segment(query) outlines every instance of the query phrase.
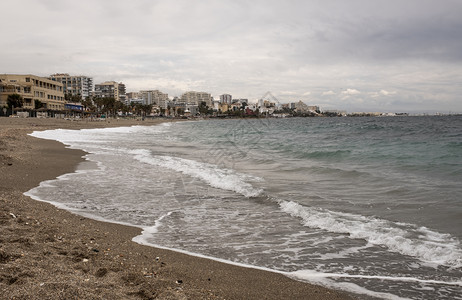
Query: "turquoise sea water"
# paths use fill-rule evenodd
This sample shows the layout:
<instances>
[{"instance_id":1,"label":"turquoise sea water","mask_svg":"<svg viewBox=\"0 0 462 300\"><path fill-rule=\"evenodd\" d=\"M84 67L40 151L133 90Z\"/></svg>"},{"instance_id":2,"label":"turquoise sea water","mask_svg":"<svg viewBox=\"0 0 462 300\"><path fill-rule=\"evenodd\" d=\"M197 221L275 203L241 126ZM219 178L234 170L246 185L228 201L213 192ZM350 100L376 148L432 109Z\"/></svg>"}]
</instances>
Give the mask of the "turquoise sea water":
<instances>
[{"instance_id":1,"label":"turquoise sea water","mask_svg":"<svg viewBox=\"0 0 462 300\"><path fill-rule=\"evenodd\" d=\"M55 139L90 153L80 171L45 183L27 194L87 216L142 227L144 235L134 238L137 242L170 248L194 254L277 271L296 278L358 293L364 298L462 299L462 183L462 118L458 116L444 117L323 118L216 120L170 123L157 126L85 130L56 130L32 133L38 137Z\"/></svg>"}]
</instances>

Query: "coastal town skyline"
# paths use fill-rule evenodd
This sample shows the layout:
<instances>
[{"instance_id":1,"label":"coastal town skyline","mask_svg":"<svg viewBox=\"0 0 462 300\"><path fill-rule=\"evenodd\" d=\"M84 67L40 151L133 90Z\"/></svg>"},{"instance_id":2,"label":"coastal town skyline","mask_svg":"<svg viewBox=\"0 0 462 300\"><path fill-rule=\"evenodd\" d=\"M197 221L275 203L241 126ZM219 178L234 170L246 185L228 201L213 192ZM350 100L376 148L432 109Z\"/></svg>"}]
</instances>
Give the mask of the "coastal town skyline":
<instances>
[{"instance_id":1,"label":"coastal town skyline","mask_svg":"<svg viewBox=\"0 0 462 300\"><path fill-rule=\"evenodd\" d=\"M55 1L25 0L2 4L5 11L21 11L21 23L16 20L15 14L7 14L0 21L0 25L9 29L4 34L5 47L0 47L0 56L7 58L0 61L0 73L33 74L44 77L61 72L91 76L96 83L111 80L126 83L128 93L155 88L171 95L180 95L187 91L206 91L217 97L222 94L230 94L234 97L258 100L267 90L284 103L302 101L325 108L349 111L385 111L462 113L461 88L462 76L462 22L459 17L462 11L462 3L457 1L407 1L403 3L396 1L348 1L332 1L325 3L317 1L271 1L246 3L233 1L207 2L141 2L113 1L110 6L101 1L70 3Z\"/></svg>"}]
</instances>

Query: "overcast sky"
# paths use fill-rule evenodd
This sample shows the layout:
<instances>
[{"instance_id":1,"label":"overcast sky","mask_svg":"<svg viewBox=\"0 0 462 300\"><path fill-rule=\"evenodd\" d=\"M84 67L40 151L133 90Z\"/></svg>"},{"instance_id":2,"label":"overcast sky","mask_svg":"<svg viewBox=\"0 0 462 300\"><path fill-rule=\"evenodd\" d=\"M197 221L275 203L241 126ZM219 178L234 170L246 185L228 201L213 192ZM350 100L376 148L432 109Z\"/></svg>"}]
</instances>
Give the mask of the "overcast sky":
<instances>
[{"instance_id":1,"label":"overcast sky","mask_svg":"<svg viewBox=\"0 0 462 300\"><path fill-rule=\"evenodd\" d=\"M269 90L282 103L301 100L310 105L319 105L322 110L337 109L350 111L419 112L462 112L462 0L373 0L239 1L113 0L109 1L91 0L68 1L60 0L14 0L0 3L0 73L34 74L44 76L59 72L93 77L96 84L110 79L125 83L129 92L144 89L158 89L169 94L171 98L190 90L210 92L215 98L224 93L232 94L234 98L259 99Z\"/></svg>"}]
</instances>

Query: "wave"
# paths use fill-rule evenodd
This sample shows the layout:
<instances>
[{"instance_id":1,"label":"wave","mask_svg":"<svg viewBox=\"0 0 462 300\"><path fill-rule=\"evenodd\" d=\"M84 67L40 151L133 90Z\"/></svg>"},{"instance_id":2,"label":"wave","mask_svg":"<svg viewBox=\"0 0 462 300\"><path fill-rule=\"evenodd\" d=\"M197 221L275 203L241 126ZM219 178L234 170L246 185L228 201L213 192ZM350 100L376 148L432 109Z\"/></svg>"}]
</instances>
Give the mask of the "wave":
<instances>
[{"instance_id":1,"label":"wave","mask_svg":"<svg viewBox=\"0 0 462 300\"><path fill-rule=\"evenodd\" d=\"M286 201L280 200L279 203L281 210L291 215L302 219L304 226L312 228L317 228L335 233L344 234L348 234L350 238L357 239L364 239L369 243L375 245L384 245L391 251L414 257L424 262L428 263L456 268L462 267L462 252L460 248L460 242L455 238L448 234L443 234L436 232L424 227L418 227L412 224L397 223L372 217L369 217L347 213L343 213L324 210L303 206L292 201Z\"/></svg>"},{"instance_id":2,"label":"wave","mask_svg":"<svg viewBox=\"0 0 462 300\"><path fill-rule=\"evenodd\" d=\"M72 130L59 129L42 131L35 131L29 135L36 137L46 139L56 140L72 147L78 148L88 152L99 153L102 151L110 151L111 153L124 152L133 155L138 161L152 165L158 166L182 173L201 180L213 187L231 191L244 195L246 197L254 197L258 196L262 193L261 189L254 188L248 181L261 181L261 178L239 173L232 170L221 168L216 165L175 157L167 156L152 156L150 151L145 149L132 150L124 148L114 148L111 143L112 140L122 141L124 133L128 135L139 134L149 136L163 132L168 129L171 125L170 123L163 123L153 126L139 126L107 128Z\"/></svg>"},{"instance_id":3,"label":"wave","mask_svg":"<svg viewBox=\"0 0 462 300\"><path fill-rule=\"evenodd\" d=\"M255 188L249 183L246 181L262 181L261 178L239 173L232 170L221 168L216 165L209 164L177 157L156 155L151 155L150 151L145 149L129 150L138 161L152 165L170 169L201 180L213 187L235 192L243 195L246 197L255 197L260 195L263 190Z\"/></svg>"}]
</instances>

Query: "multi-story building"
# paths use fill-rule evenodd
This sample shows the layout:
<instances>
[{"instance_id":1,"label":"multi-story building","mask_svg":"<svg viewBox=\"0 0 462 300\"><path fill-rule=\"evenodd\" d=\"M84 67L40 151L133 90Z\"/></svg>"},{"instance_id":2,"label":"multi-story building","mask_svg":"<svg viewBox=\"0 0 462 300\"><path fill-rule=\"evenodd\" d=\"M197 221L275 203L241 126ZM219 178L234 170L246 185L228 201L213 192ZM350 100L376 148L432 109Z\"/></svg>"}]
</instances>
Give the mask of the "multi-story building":
<instances>
[{"instance_id":1,"label":"multi-story building","mask_svg":"<svg viewBox=\"0 0 462 300\"><path fill-rule=\"evenodd\" d=\"M142 95L138 92L129 92L125 94L127 95L126 96L127 100L134 99L139 99L141 96Z\"/></svg>"},{"instance_id":2,"label":"multi-story building","mask_svg":"<svg viewBox=\"0 0 462 300\"><path fill-rule=\"evenodd\" d=\"M160 92L159 90L146 90L144 91L140 91L141 97L144 101L144 104L151 105L156 105L160 107L161 108L167 108L169 100L168 95L168 94Z\"/></svg>"},{"instance_id":3,"label":"multi-story building","mask_svg":"<svg viewBox=\"0 0 462 300\"><path fill-rule=\"evenodd\" d=\"M50 75L49 79L59 82L63 83L63 90L65 95L80 96L82 100L90 96L90 94L93 88L93 80L91 77L83 76L71 76L66 73L57 74Z\"/></svg>"},{"instance_id":4,"label":"multi-story building","mask_svg":"<svg viewBox=\"0 0 462 300\"><path fill-rule=\"evenodd\" d=\"M8 96L14 94L18 94L23 98L24 102L23 108L28 109L34 109L36 106L36 102L42 104L41 107L52 110L63 110L65 102L63 88L62 84L44 77L37 76L28 74L26 75L0 74L0 107L6 107Z\"/></svg>"},{"instance_id":5,"label":"multi-story building","mask_svg":"<svg viewBox=\"0 0 462 300\"><path fill-rule=\"evenodd\" d=\"M125 86L122 82L118 83L114 81L109 81L101 83L95 85L95 90L93 94L94 96L99 97L111 97L115 99L116 101L120 101L124 102L126 97L125 92Z\"/></svg>"},{"instance_id":6,"label":"multi-story building","mask_svg":"<svg viewBox=\"0 0 462 300\"><path fill-rule=\"evenodd\" d=\"M185 104L191 104L200 105L201 102L205 102L207 106L212 107L212 103L213 99L210 93L190 91L183 94L180 99L180 103Z\"/></svg>"},{"instance_id":7,"label":"multi-story building","mask_svg":"<svg viewBox=\"0 0 462 300\"><path fill-rule=\"evenodd\" d=\"M142 105L141 93L137 92L130 92L126 93L125 105L130 105L132 102L137 103L141 103Z\"/></svg>"},{"instance_id":8,"label":"multi-story building","mask_svg":"<svg viewBox=\"0 0 462 300\"><path fill-rule=\"evenodd\" d=\"M315 106L311 105L312 106L308 106L308 110L314 112L319 112L320 110L319 106Z\"/></svg>"},{"instance_id":9,"label":"multi-story building","mask_svg":"<svg viewBox=\"0 0 462 300\"><path fill-rule=\"evenodd\" d=\"M225 104L223 103L230 104L232 103L232 95L228 94L222 94L224 95L220 95L220 103Z\"/></svg>"}]
</instances>

